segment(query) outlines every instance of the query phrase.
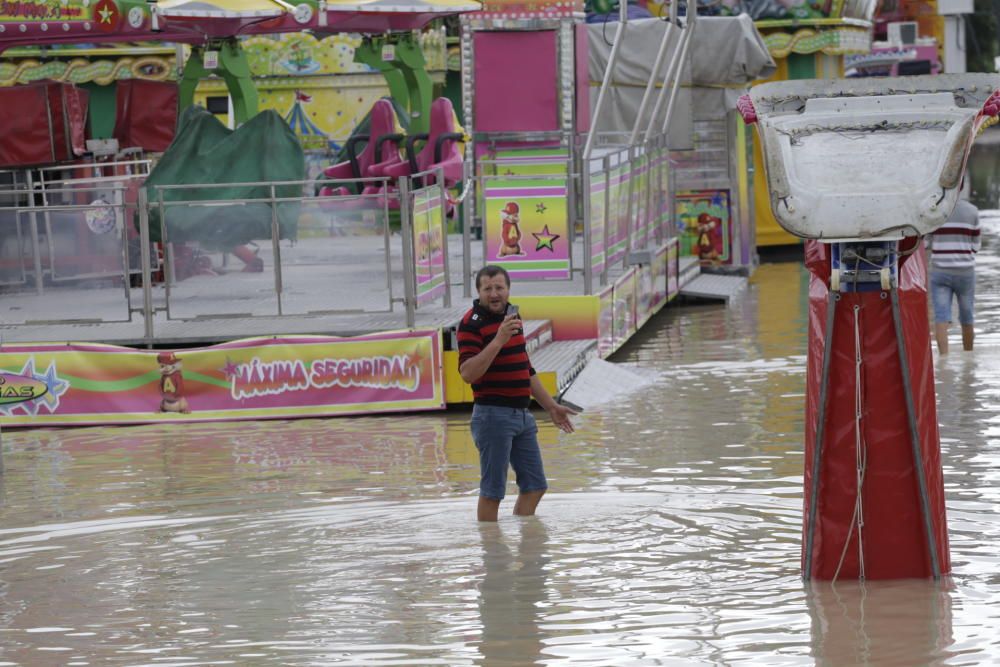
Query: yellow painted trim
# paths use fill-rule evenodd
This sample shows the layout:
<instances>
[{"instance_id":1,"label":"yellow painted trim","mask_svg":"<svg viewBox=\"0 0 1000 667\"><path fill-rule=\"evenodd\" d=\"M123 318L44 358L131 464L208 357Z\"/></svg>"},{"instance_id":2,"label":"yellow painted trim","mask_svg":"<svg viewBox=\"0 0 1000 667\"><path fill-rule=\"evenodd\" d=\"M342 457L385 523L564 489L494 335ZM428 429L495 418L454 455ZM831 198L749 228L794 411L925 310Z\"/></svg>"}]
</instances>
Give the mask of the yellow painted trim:
<instances>
[{"instance_id":1,"label":"yellow painted trim","mask_svg":"<svg viewBox=\"0 0 1000 667\"><path fill-rule=\"evenodd\" d=\"M471 387L462 379L458 371L458 360L459 356L457 351L444 351L443 368L445 391L445 400L448 405L471 403L475 400ZM541 371L536 374L542 384L551 395L555 396L558 391L558 381L557 374L553 371Z\"/></svg>"},{"instance_id":2,"label":"yellow painted trim","mask_svg":"<svg viewBox=\"0 0 1000 667\"><path fill-rule=\"evenodd\" d=\"M544 371L542 372L537 372L537 376L541 382L544 388L548 391L550 395L555 396L558 392L557 377L555 371Z\"/></svg>"},{"instance_id":3,"label":"yellow painted trim","mask_svg":"<svg viewBox=\"0 0 1000 667\"><path fill-rule=\"evenodd\" d=\"M747 175L748 169L747 143L746 138L747 129L745 123L737 118L736 123L736 149L737 165L736 169L737 179L737 202L739 214L738 218L741 226L740 236L741 240L747 227L748 216L752 220L752 213L750 209L750 193ZM738 251L742 254L742 248Z\"/></svg>"},{"instance_id":4,"label":"yellow painted trim","mask_svg":"<svg viewBox=\"0 0 1000 667\"><path fill-rule=\"evenodd\" d=\"M600 298L596 295L562 295L558 296L524 295L517 294L515 285L515 292L511 297L511 301L519 306L521 318L528 320L551 320L554 340L597 338L600 312Z\"/></svg>"},{"instance_id":5,"label":"yellow painted trim","mask_svg":"<svg viewBox=\"0 0 1000 667\"><path fill-rule=\"evenodd\" d=\"M91 58L95 56L128 57L147 55L159 55L173 57L176 51L174 47L152 47L127 46L115 48L95 48L91 49L61 48L57 52L33 47L15 47L4 52L4 58L9 60L25 57L35 58L42 57L50 60L72 57L80 57Z\"/></svg>"},{"instance_id":6,"label":"yellow painted trim","mask_svg":"<svg viewBox=\"0 0 1000 667\"><path fill-rule=\"evenodd\" d=\"M446 404L472 403L474 399L471 386L462 379L458 370L458 364L459 355L458 351L451 350L443 352L443 371L445 390L445 400Z\"/></svg>"},{"instance_id":7,"label":"yellow painted trim","mask_svg":"<svg viewBox=\"0 0 1000 667\"><path fill-rule=\"evenodd\" d=\"M863 19L841 18L820 18L816 19L771 19L755 21L755 26L760 30L779 28L795 28L812 26L821 27L837 27L858 28L866 30L872 28L872 23Z\"/></svg>"},{"instance_id":8,"label":"yellow painted trim","mask_svg":"<svg viewBox=\"0 0 1000 667\"><path fill-rule=\"evenodd\" d=\"M754 216L757 247L764 246L796 244L801 240L781 228L771 210L770 194L767 182L765 165L760 145L759 137L755 135L753 145L753 157L756 168L753 176L754 198Z\"/></svg>"}]
</instances>

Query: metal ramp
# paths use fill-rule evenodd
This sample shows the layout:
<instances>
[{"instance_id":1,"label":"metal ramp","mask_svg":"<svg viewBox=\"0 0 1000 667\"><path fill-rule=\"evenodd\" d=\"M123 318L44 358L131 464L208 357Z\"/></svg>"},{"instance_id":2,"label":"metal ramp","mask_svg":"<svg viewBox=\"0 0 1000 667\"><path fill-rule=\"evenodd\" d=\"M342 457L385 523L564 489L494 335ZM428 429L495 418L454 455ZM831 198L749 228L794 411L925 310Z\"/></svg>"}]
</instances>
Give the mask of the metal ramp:
<instances>
[{"instance_id":1,"label":"metal ramp","mask_svg":"<svg viewBox=\"0 0 1000 667\"><path fill-rule=\"evenodd\" d=\"M537 372L550 371L555 371L558 392L564 391L597 353L597 341L592 339L553 341L543 346L531 355L531 362Z\"/></svg>"},{"instance_id":2,"label":"metal ramp","mask_svg":"<svg viewBox=\"0 0 1000 667\"><path fill-rule=\"evenodd\" d=\"M597 358L592 358L568 388L564 390L560 398L568 403L586 409L618 399L631 393L638 391L659 379L659 373L630 364L613 363Z\"/></svg>"},{"instance_id":3,"label":"metal ramp","mask_svg":"<svg viewBox=\"0 0 1000 667\"><path fill-rule=\"evenodd\" d=\"M711 300L720 300L727 303L745 290L748 284L748 278L740 276L701 273L683 286L680 291L680 295L684 297Z\"/></svg>"}]
</instances>

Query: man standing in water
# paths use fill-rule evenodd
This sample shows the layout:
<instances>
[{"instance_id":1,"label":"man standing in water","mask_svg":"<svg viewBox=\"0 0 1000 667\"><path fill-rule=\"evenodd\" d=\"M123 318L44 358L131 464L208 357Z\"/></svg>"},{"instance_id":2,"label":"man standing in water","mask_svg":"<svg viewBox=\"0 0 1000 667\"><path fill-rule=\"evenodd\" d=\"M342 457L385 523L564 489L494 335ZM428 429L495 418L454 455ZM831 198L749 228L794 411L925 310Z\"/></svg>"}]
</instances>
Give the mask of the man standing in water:
<instances>
[{"instance_id":1,"label":"man standing in water","mask_svg":"<svg viewBox=\"0 0 1000 667\"><path fill-rule=\"evenodd\" d=\"M930 285L935 324L934 333L940 355L948 353L948 329L952 319L952 301L954 296L958 303L963 349L970 352L973 348L974 326L975 257L981 245L978 209L968 201L959 198L947 222L929 235L930 261Z\"/></svg>"},{"instance_id":2,"label":"man standing in water","mask_svg":"<svg viewBox=\"0 0 1000 667\"><path fill-rule=\"evenodd\" d=\"M508 466L513 467L519 491L512 513L523 516L533 515L547 487L537 435L537 424L528 408L532 397L545 409L556 426L568 433L574 430L570 417L575 412L557 403L545 389L530 363L520 318L509 300L510 276L501 266L487 265L477 273L476 282L479 297L463 318L458 330L459 370L463 380L472 385L474 397L471 431L480 456L481 478L477 513L479 521L497 521L500 502L505 496Z\"/></svg>"}]
</instances>

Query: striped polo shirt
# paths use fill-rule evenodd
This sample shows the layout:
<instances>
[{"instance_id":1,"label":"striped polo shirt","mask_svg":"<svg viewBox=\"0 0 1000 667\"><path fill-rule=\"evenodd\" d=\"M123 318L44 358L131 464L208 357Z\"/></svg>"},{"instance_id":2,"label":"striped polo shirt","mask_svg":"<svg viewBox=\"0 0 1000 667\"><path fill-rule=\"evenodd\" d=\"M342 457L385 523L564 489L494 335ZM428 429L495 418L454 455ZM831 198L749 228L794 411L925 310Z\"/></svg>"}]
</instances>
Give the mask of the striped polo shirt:
<instances>
[{"instance_id":1,"label":"striped polo shirt","mask_svg":"<svg viewBox=\"0 0 1000 667\"><path fill-rule=\"evenodd\" d=\"M974 269L975 257L981 245L978 209L967 201L959 200L947 222L930 235L931 267L936 270L955 271L966 271Z\"/></svg>"},{"instance_id":2,"label":"striped polo shirt","mask_svg":"<svg viewBox=\"0 0 1000 667\"><path fill-rule=\"evenodd\" d=\"M528 408L531 399L530 377L535 374L526 351L526 342L522 332L513 335L500 351L484 375L472 384L475 404ZM505 316L493 313L481 306L477 298L470 310L464 315L457 331L457 338L459 353L459 365L481 352L494 338Z\"/></svg>"}]
</instances>

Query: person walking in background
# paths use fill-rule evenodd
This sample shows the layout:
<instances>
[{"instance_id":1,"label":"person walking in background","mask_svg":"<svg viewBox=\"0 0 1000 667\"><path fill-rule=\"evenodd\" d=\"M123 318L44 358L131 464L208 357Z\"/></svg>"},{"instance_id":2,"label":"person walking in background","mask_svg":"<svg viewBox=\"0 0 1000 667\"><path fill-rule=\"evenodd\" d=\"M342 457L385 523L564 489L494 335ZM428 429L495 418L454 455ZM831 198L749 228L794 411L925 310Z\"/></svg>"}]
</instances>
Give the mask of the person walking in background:
<instances>
[{"instance_id":1,"label":"person walking in background","mask_svg":"<svg viewBox=\"0 0 1000 667\"><path fill-rule=\"evenodd\" d=\"M514 469L519 492L513 511L515 515L532 516L547 487L537 435L537 425L529 407L532 396L545 409L556 426L568 433L574 430L570 417L574 411L556 402L543 386L529 360L521 321L514 306L508 302L510 285L509 275L501 266L487 265L477 273L476 282L479 297L465 314L458 329L459 371L463 380L472 385L474 397L471 430L480 457L481 477L477 516L479 521L497 521L500 502L505 495L509 465Z\"/></svg>"},{"instance_id":2,"label":"person walking in background","mask_svg":"<svg viewBox=\"0 0 1000 667\"><path fill-rule=\"evenodd\" d=\"M962 337L963 349L970 352L973 348L974 331L975 257L980 248L981 241L978 209L968 201L959 199L947 222L928 236L928 243L930 250L930 284L934 315L934 333L939 353L948 354L948 330L952 317L952 300L957 300Z\"/></svg>"}]
</instances>

